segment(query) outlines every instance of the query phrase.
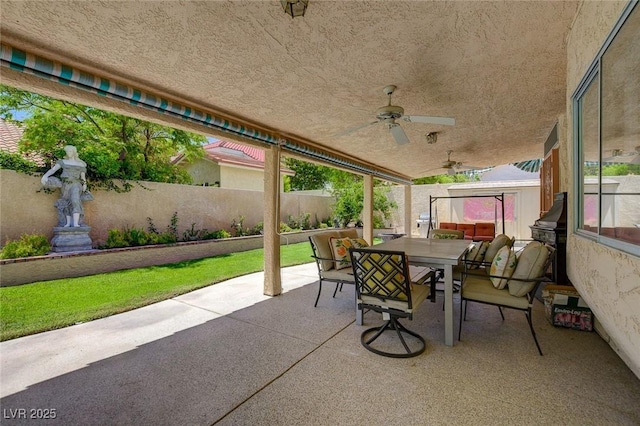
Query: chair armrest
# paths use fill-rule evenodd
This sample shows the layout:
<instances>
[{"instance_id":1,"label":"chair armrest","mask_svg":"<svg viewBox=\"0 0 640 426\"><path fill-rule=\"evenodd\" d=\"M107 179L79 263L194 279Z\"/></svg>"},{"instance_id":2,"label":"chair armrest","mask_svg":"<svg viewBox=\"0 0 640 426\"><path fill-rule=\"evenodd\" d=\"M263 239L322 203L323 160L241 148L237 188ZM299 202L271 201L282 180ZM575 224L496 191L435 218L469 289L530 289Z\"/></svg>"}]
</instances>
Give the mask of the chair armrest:
<instances>
[{"instance_id":1,"label":"chair armrest","mask_svg":"<svg viewBox=\"0 0 640 426\"><path fill-rule=\"evenodd\" d=\"M547 281L545 280L551 281L545 276L529 278L518 278L510 276L491 275L484 270L480 269L474 269L472 270L466 270L462 272L463 276L473 276L486 277L487 279L492 278L497 278L504 279L512 281L528 282Z\"/></svg>"},{"instance_id":2,"label":"chair armrest","mask_svg":"<svg viewBox=\"0 0 640 426\"><path fill-rule=\"evenodd\" d=\"M420 285L424 284L427 280L432 278L436 275L436 271L430 268L424 268L424 269L420 271L415 275L410 277L411 283Z\"/></svg>"},{"instance_id":3,"label":"chair armrest","mask_svg":"<svg viewBox=\"0 0 640 426\"><path fill-rule=\"evenodd\" d=\"M325 258L317 256L312 255L310 256L318 261L322 261L324 260L328 261L337 262L337 260L333 258Z\"/></svg>"}]
</instances>

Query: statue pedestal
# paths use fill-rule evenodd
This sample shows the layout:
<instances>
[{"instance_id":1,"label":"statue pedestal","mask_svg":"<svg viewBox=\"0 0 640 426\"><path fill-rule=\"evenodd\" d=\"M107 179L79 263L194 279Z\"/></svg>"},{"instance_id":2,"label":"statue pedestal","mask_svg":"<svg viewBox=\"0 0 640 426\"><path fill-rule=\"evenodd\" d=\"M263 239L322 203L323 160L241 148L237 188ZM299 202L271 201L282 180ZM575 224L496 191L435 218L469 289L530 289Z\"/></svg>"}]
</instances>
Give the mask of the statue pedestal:
<instances>
[{"instance_id":1,"label":"statue pedestal","mask_svg":"<svg viewBox=\"0 0 640 426\"><path fill-rule=\"evenodd\" d=\"M54 227L54 236L51 241L52 251L57 253L62 252L71 252L92 250L92 241L89 235L90 227L85 225L78 227Z\"/></svg>"}]
</instances>

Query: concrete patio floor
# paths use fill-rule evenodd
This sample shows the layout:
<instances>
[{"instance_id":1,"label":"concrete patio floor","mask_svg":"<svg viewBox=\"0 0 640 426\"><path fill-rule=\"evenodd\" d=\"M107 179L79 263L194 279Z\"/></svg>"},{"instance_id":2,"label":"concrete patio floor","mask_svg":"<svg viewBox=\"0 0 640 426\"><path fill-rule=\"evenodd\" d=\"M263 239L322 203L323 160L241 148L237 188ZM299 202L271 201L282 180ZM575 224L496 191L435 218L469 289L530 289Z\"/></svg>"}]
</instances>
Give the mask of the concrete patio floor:
<instances>
[{"instance_id":1,"label":"concrete patio floor","mask_svg":"<svg viewBox=\"0 0 640 426\"><path fill-rule=\"evenodd\" d=\"M328 285L316 309L312 306L318 286L315 263L282 269L283 295L273 298L262 296L262 274L257 272L130 312L87 323L0 343L2 425L41 423L36 417L55 414L46 424L81 425L300 425L489 424L640 425L640 381L597 334L554 328L545 320L541 303L535 302L534 323L545 356L539 357L522 312L506 311L504 323L496 308L471 303L461 339L454 347L445 347L442 300L422 305L413 321L404 324L421 333L427 341L426 353L411 359L385 358L366 351L359 342L363 329L380 323L379 315L365 314L365 326L354 325L353 286L348 286L332 300ZM454 301L456 332L459 300Z\"/></svg>"}]
</instances>

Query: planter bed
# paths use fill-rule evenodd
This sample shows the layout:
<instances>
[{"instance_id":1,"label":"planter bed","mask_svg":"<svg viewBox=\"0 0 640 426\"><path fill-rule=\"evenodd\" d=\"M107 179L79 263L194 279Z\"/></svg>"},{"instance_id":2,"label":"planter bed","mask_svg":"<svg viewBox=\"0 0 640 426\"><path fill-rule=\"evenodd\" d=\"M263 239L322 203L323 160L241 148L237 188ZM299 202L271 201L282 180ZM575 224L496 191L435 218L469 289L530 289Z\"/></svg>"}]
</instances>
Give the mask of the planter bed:
<instances>
[{"instance_id":1,"label":"planter bed","mask_svg":"<svg viewBox=\"0 0 640 426\"><path fill-rule=\"evenodd\" d=\"M176 244L146 246L88 251L71 253L57 253L44 256L0 260L0 286L8 286L32 283L39 281L85 276L121 270L160 265L215 256L229 253L245 251L263 247L263 236L249 236L224 239L176 243ZM281 242L285 244L308 241L308 236L320 232L326 232L326 228L307 231L293 232L282 235Z\"/></svg>"}]
</instances>

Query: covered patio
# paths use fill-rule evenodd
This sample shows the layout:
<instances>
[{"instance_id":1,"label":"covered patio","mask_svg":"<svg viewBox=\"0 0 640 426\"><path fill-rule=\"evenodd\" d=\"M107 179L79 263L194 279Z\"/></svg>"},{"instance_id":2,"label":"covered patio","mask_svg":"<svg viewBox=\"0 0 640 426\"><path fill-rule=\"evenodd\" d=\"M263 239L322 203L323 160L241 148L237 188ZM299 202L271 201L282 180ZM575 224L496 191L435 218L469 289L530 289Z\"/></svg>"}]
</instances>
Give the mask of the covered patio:
<instances>
[{"instance_id":1,"label":"covered patio","mask_svg":"<svg viewBox=\"0 0 640 426\"><path fill-rule=\"evenodd\" d=\"M453 348L444 345L442 298L423 307L409 326L426 336L427 350L423 356L403 360L380 357L364 349L359 342L362 327L353 324L353 286L347 286L333 300L327 291L316 309L312 307L318 283L314 263L282 269L284 293L276 299L260 295L264 274L251 274L134 311L80 325L1 343L3 424L24 424L34 420L18 418L19 408L55 409L56 424L247 425L348 424L502 424L631 425L640 423L640 381L597 334L552 327L545 318L541 304L535 304L534 321L545 356L539 357L522 312L505 311L506 321L502 321L496 308L471 304L462 339ZM378 325L380 317L366 314L365 326Z\"/></svg>"},{"instance_id":2,"label":"covered patio","mask_svg":"<svg viewBox=\"0 0 640 426\"><path fill-rule=\"evenodd\" d=\"M387 1L337 2L312 0L304 17L290 18L276 1L182 2L42 2L2 1L1 83L8 85L266 149L264 222L265 270L241 297L237 290L209 297L198 292L166 303L197 318L183 329L180 314L158 322L150 312L160 305L106 320L108 329L91 335L91 324L24 339L44 339L39 355L48 360L66 352L75 365L23 384L3 400L3 407L54 408L71 423L130 423L147 418L149 424L247 424L490 423L637 424L640 366L640 250L635 244L624 247L581 228L579 207L582 160L575 151L574 95L613 32L637 5L636 1L475 2ZM411 212L411 179L440 172L448 149L456 161L479 167L523 161L543 156L545 140L556 125L558 188L568 196L567 275L597 316L600 335L552 328L545 320L538 302L534 318L545 357L537 355L523 317L503 322L495 309L472 305L461 343L444 346L441 303L429 304L413 322L429 342L425 355L406 361L383 359L365 351L359 344L360 327L353 324L353 288L313 309L314 285L294 285L280 268L279 164L285 154L348 170L364 176L364 238L371 242L373 182L378 179L404 186L404 224L414 222L417 212ZM631 123L624 137L637 140L637 73L620 68L623 83L616 89ZM403 107L410 120L381 120L375 113L387 104ZM109 354L106 349L109 336L130 336L130 346ZM166 326L167 334L136 341L136 327L147 324L154 332ZM431 121L411 120L411 115L455 118L455 126ZM25 353L13 358L24 371L38 364ZM65 343L75 335L82 340L59 353L48 349ZM12 344L19 348L22 341L2 343L3 363ZM85 360L81 355L91 347L100 354ZM398 87L390 98L382 90L390 84ZM318 279L305 273L291 280L306 279Z\"/></svg>"}]
</instances>

